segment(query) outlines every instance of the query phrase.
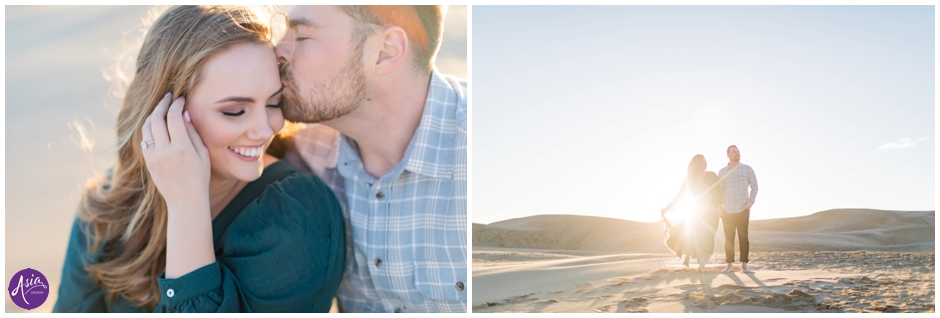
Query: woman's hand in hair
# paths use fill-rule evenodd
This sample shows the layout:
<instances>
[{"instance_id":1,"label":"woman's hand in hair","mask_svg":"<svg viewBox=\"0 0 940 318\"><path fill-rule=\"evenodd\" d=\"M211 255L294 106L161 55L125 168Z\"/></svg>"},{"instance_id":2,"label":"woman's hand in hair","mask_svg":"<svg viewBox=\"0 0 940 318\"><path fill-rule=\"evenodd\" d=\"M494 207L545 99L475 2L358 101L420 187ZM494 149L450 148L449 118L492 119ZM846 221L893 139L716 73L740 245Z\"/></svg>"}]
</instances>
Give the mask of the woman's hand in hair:
<instances>
[{"instance_id":1,"label":"woman's hand in hair","mask_svg":"<svg viewBox=\"0 0 940 318\"><path fill-rule=\"evenodd\" d=\"M145 162L151 178L166 201L170 210L189 210L193 207L208 204L210 167L208 151L199 135L183 110L186 99L181 96L171 102L171 94L167 93L144 123L142 130L144 142L153 141L143 151Z\"/></svg>"},{"instance_id":2,"label":"woman's hand in hair","mask_svg":"<svg viewBox=\"0 0 940 318\"><path fill-rule=\"evenodd\" d=\"M146 163L151 178L167 203L167 243L165 277L169 279L175 279L216 261L213 251L209 187L210 163L207 149L192 124L183 110L185 100L182 96L171 102L169 93L158 104L154 111L145 122L143 129L144 141L152 140L154 143L143 150Z\"/></svg>"}]
</instances>

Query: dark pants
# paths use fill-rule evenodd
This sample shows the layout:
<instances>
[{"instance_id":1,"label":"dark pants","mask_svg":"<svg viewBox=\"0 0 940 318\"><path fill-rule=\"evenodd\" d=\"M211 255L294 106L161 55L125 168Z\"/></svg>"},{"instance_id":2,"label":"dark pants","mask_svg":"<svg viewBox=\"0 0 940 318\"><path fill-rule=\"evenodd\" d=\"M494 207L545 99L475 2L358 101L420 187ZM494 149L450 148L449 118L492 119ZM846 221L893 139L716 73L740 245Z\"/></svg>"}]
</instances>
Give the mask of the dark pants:
<instances>
[{"instance_id":1,"label":"dark pants","mask_svg":"<svg viewBox=\"0 0 940 318\"><path fill-rule=\"evenodd\" d=\"M733 263L735 258L734 249L735 233L736 231L739 240L740 252L741 256L739 260L743 263L748 262L749 243L748 238L749 208L739 213L729 213L722 211L721 215L725 237L725 245L726 263Z\"/></svg>"}]
</instances>

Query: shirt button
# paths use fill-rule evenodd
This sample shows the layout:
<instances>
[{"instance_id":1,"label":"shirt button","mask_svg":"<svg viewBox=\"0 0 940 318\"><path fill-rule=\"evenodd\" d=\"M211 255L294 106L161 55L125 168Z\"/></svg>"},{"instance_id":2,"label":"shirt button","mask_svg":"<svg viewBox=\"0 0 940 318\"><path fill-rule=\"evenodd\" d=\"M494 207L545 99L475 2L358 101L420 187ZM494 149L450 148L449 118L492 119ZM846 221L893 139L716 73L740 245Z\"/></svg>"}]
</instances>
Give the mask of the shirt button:
<instances>
[{"instance_id":1,"label":"shirt button","mask_svg":"<svg viewBox=\"0 0 940 318\"><path fill-rule=\"evenodd\" d=\"M401 308L397 308L393 311L396 313L401 313L402 311L402 309Z\"/></svg>"},{"instance_id":2,"label":"shirt button","mask_svg":"<svg viewBox=\"0 0 940 318\"><path fill-rule=\"evenodd\" d=\"M383 200L384 198L384 194L382 192L378 192L376 195L376 199L379 200Z\"/></svg>"},{"instance_id":3,"label":"shirt button","mask_svg":"<svg viewBox=\"0 0 940 318\"><path fill-rule=\"evenodd\" d=\"M455 287L457 291L463 291L464 289L464 284L461 282L457 282Z\"/></svg>"},{"instance_id":4,"label":"shirt button","mask_svg":"<svg viewBox=\"0 0 940 318\"><path fill-rule=\"evenodd\" d=\"M377 268L378 267L381 265L382 261L380 258L375 258L374 260L374 264Z\"/></svg>"},{"instance_id":5,"label":"shirt button","mask_svg":"<svg viewBox=\"0 0 940 318\"><path fill-rule=\"evenodd\" d=\"M172 289L168 289L166 295L167 293L167 296L171 298L174 297L175 293L176 292Z\"/></svg>"}]
</instances>

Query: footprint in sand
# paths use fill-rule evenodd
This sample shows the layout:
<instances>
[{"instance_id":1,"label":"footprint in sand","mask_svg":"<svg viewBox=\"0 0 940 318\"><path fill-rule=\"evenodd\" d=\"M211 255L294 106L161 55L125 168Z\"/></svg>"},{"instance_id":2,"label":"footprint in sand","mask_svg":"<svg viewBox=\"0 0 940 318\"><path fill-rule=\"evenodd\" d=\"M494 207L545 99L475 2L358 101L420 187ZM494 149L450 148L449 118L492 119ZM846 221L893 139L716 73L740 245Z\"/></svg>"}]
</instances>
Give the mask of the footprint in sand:
<instances>
[{"instance_id":1,"label":"footprint in sand","mask_svg":"<svg viewBox=\"0 0 940 318\"><path fill-rule=\"evenodd\" d=\"M623 286L623 285L633 283L633 281L629 278L622 277L620 278L614 278L606 281L611 282L615 283L607 286L608 288L612 287L616 287Z\"/></svg>"},{"instance_id":2,"label":"footprint in sand","mask_svg":"<svg viewBox=\"0 0 940 318\"><path fill-rule=\"evenodd\" d=\"M580 284L576 284L575 286L583 289L576 290L575 293L592 293L597 292L597 290L593 290L594 284L592 283L582 283Z\"/></svg>"},{"instance_id":3,"label":"footprint in sand","mask_svg":"<svg viewBox=\"0 0 940 318\"><path fill-rule=\"evenodd\" d=\"M701 288L701 285L693 284L681 284L683 285L679 285L675 286L675 288L683 290L688 290L692 289L693 290Z\"/></svg>"},{"instance_id":4,"label":"footprint in sand","mask_svg":"<svg viewBox=\"0 0 940 318\"><path fill-rule=\"evenodd\" d=\"M649 302L649 299L645 297L634 297L634 298L627 300L623 300L619 302L622 303L633 302L636 303L645 303Z\"/></svg>"},{"instance_id":5,"label":"footprint in sand","mask_svg":"<svg viewBox=\"0 0 940 318\"><path fill-rule=\"evenodd\" d=\"M538 300L538 298L528 298L531 296L536 294L534 293L530 293L530 294L518 296L515 296L504 299L505 304L506 303L510 303L511 304Z\"/></svg>"},{"instance_id":6,"label":"footprint in sand","mask_svg":"<svg viewBox=\"0 0 940 318\"><path fill-rule=\"evenodd\" d=\"M607 294L606 295L594 296L590 296L584 298L586 299L598 299L609 298L616 297L613 295Z\"/></svg>"},{"instance_id":7,"label":"footprint in sand","mask_svg":"<svg viewBox=\"0 0 940 318\"><path fill-rule=\"evenodd\" d=\"M495 302L482 302L481 305L477 306L476 306L473 308L474 310L491 307L503 305L503 303Z\"/></svg>"},{"instance_id":8,"label":"footprint in sand","mask_svg":"<svg viewBox=\"0 0 940 318\"><path fill-rule=\"evenodd\" d=\"M649 312L647 308L642 308L649 304L649 299L642 297L635 297L631 299L624 300L618 301L618 306L623 307L624 311L629 312Z\"/></svg>"},{"instance_id":9,"label":"footprint in sand","mask_svg":"<svg viewBox=\"0 0 940 318\"><path fill-rule=\"evenodd\" d=\"M550 299L548 300L536 302L538 304L552 304L557 303L560 301L556 299Z\"/></svg>"},{"instance_id":10,"label":"footprint in sand","mask_svg":"<svg viewBox=\"0 0 940 318\"><path fill-rule=\"evenodd\" d=\"M818 309L818 304L815 296L799 289L794 289L786 294L759 292L759 289L754 289L746 290L738 288L732 288L733 292L715 296L708 296L697 294L693 294L690 298L695 300L696 306L703 308L713 308L718 306L733 305L746 305L761 306L775 308L779 308L790 311L812 311ZM736 286L734 285L722 285L725 286Z\"/></svg>"},{"instance_id":11,"label":"footprint in sand","mask_svg":"<svg viewBox=\"0 0 940 318\"><path fill-rule=\"evenodd\" d=\"M722 292L728 290L736 291L741 290L749 290L751 287L735 285L731 285L726 284L713 288L713 290L717 292Z\"/></svg>"},{"instance_id":12,"label":"footprint in sand","mask_svg":"<svg viewBox=\"0 0 940 318\"><path fill-rule=\"evenodd\" d=\"M601 313L610 312L613 307L613 305L609 305L605 306L594 309L595 312Z\"/></svg>"}]
</instances>

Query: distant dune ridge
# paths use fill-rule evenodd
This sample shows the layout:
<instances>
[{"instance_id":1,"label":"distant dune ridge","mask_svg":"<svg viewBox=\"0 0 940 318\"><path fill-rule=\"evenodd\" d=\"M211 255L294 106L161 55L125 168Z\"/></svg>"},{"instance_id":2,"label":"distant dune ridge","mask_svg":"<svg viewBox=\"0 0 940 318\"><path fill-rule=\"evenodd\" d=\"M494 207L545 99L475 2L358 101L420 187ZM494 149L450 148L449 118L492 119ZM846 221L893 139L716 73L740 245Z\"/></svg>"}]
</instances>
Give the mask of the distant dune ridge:
<instances>
[{"instance_id":1,"label":"distant dune ridge","mask_svg":"<svg viewBox=\"0 0 940 318\"><path fill-rule=\"evenodd\" d=\"M751 220L749 228L751 251L893 251L933 252L935 248L935 211L891 211L864 209L838 209L819 212L808 216L766 220ZM637 222L610 218L572 215L538 215L529 217L507 220L485 225L474 223L472 227L472 247L489 247L558 250L571 250L634 253L670 253L663 243L663 226L661 222ZM723 251L724 237L719 223L714 252L719 253Z\"/></svg>"}]
</instances>

